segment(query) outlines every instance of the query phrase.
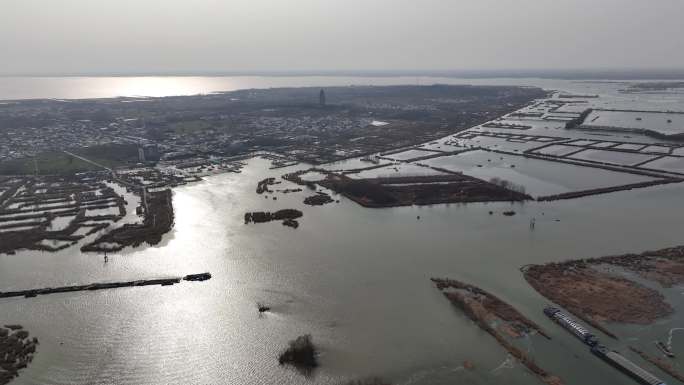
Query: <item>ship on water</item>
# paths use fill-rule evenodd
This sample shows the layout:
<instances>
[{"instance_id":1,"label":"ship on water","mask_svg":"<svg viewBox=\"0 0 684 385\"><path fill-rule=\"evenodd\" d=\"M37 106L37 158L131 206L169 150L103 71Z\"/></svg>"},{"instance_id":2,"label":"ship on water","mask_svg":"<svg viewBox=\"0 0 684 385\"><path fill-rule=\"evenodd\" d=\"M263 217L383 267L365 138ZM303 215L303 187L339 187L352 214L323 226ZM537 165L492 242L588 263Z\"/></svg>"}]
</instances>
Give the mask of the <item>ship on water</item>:
<instances>
[{"instance_id":1,"label":"ship on water","mask_svg":"<svg viewBox=\"0 0 684 385\"><path fill-rule=\"evenodd\" d=\"M553 307L547 307L543 310L546 315L569 331L583 342L591 347L597 345L599 341L595 335L591 333L579 323L575 321L569 316L561 311L560 309Z\"/></svg>"},{"instance_id":2,"label":"ship on water","mask_svg":"<svg viewBox=\"0 0 684 385\"><path fill-rule=\"evenodd\" d=\"M615 351L609 349L602 345L597 345L591 348L591 352L606 362L634 379L644 385L666 385L666 383L649 372L634 363Z\"/></svg>"},{"instance_id":3,"label":"ship on water","mask_svg":"<svg viewBox=\"0 0 684 385\"><path fill-rule=\"evenodd\" d=\"M566 314L557 308L549 306L544 309L544 313L550 318L574 335L584 343L588 345L593 354L617 369L644 385L666 385L666 383L652 374L626 358L619 353L600 344L598 338L582 325Z\"/></svg>"},{"instance_id":4,"label":"ship on water","mask_svg":"<svg viewBox=\"0 0 684 385\"><path fill-rule=\"evenodd\" d=\"M660 341L655 341L655 345L667 356L671 358L674 358L675 356L674 354L667 345Z\"/></svg>"}]
</instances>

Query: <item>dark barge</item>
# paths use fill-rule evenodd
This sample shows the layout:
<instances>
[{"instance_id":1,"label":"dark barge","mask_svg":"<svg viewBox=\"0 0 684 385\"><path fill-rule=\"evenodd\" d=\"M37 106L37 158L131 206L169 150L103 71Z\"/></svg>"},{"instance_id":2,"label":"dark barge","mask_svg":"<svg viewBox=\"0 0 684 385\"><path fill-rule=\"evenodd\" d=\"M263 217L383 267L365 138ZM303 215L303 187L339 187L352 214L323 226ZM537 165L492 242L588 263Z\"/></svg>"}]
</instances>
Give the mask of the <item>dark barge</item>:
<instances>
[{"instance_id":1,"label":"dark barge","mask_svg":"<svg viewBox=\"0 0 684 385\"><path fill-rule=\"evenodd\" d=\"M596 336L591 333L587 329L557 308L553 307L548 307L544 309L544 313L550 318L562 326L586 344L592 347L598 344L598 340Z\"/></svg>"},{"instance_id":2,"label":"dark barge","mask_svg":"<svg viewBox=\"0 0 684 385\"><path fill-rule=\"evenodd\" d=\"M0 292L0 298L23 297L27 298L50 294L83 291L92 291L128 287L150 286L153 285L170 286L179 283L183 280L188 281L204 281L211 278L211 273L203 273L201 274L193 274L182 277L163 278L120 282L95 283L82 285L75 285L51 288L47 288L33 289L18 291Z\"/></svg>"}]
</instances>

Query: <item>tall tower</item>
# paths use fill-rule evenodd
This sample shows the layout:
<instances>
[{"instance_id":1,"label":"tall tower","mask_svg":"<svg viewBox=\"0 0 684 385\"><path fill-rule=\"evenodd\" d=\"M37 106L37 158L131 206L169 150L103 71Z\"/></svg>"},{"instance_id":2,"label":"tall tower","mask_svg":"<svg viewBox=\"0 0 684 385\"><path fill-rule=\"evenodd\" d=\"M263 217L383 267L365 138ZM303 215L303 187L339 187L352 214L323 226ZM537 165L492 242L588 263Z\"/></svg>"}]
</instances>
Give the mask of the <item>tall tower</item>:
<instances>
[{"instance_id":1,"label":"tall tower","mask_svg":"<svg viewBox=\"0 0 684 385\"><path fill-rule=\"evenodd\" d=\"M138 146L139 163L144 163L146 162L146 158L144 148L142 144L141 143Z\"/></svg>"},{"instance_id":2,"label":"tall tower","mask_svg":"<svg viewBox=\"0 0 684 385\"><path fill-rule=\"evenodd\" d=\"M325 106L326 104L326 98L325 91L322 89L321 88L319 95L319 102L320 106Z\"/></svg>"}]
</instances>

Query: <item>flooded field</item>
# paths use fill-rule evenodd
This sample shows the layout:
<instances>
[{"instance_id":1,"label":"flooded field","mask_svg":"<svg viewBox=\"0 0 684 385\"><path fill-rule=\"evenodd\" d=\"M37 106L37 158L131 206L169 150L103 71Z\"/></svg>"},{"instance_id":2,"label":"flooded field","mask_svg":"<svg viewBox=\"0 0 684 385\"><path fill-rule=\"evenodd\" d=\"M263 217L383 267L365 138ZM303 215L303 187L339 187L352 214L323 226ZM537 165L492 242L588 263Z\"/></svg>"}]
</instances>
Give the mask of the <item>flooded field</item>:
<instances>
[{"instance_id":1,"label":"flooded field","mask_svg":"<svg viewBox=\"0 0 684 385\"><path fill-rule=\"evenodd\" d=\"M615 127L633 129L648 129L666 135L675 135L684 133L684 114L680 113L654 112L612 111L600 110L602 111L594 111L586 118L585 125L592 126Z\"/></svg>"},{"instance_id":2,"label":"flooded field","mask_svg":"<svg viewBox=\"0 0 684 385\"><path fill-rule=\"evenodd\" d=\"M643 168L651 168L660 170L664 170L672 172L680 173L684 173L684 158L678 157L669 157L665 156L667 157L658 158L642 165Z\"/></svg>"},{"instance_id":3,"label":"flooded field","mask_svg":"<svg viewBox=\"0 0 684 385\"><path fill-rule=\"evenodd\" d=\"M454 171L461 171L468 175L487 180L494 178L500 178L525 187L527 193L535 197L603 187L616 186L652 180L653 178L571 165L535 159L500 154L483 151L473 151L457 155L432 159L421 162L428 165L448 169Z\"/></svg>"},{"instance_id":4,"label":"flooded field","mask_svg":"<svg viewBox=\"0 0 684 385\"><path fill-rule=\"evenodd\" d=\"M438 175L442 175L446 173L440 171L420 166L416 164L409 164L402 163L398 164L383 167L366 170L357 173L349 174L350 177L356 179L376 178L383 177L415 176Z\"/></svg>"},{"instance_id":5,"label":"flooded field","mask_svg":"<svg viewBox=\"0 0 684 385\"><path fill-rule=\"evenodd\" d=\"M646 154L627 153L611 151L597 150L585 150L569 156L570 158L583 160L587 160L628 166L643 163L655 158L655 156Z\"/></svg>"},{"instance_id":6,"label":"flooded field","mask_svg":"<svg viewBox=\"0 0 684 385\"><path fill-rule=\"evenodd\" d=\"M384 157L396 160L405 161L409 161L418 158L430 156L437 154L432 151L428 151L420 149L413 149L403 152L390 154L388 155L384 155Z\"/></svg>"},{"instance_id":7,"label":"flooded field","mask_svg":"<svg viewBox=\"0 0 684 385\"><path fill-rule=\"evenodd\" d=\"M543 155L564 156L576 152L579 150L577 147L565 145L552 145L535 151L536 153L545 154Z\"/></svg>"}]
</instances>

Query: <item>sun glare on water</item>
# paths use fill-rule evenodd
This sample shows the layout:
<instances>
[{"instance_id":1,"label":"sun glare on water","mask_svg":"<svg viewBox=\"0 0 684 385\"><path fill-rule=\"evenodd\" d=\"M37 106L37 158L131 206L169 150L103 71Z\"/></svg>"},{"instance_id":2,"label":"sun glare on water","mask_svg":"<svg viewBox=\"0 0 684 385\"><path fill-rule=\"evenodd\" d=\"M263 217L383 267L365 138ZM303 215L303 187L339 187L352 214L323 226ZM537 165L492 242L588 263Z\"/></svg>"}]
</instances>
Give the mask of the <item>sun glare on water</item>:
<instances>
[{"instance_id":1,"label":"sun glare on water","mask_svg":"<svg viewBox=\"0 0 684 385\"><path fill-rule=\"evenodd\" d=\"M207 82L208 78L194 77L128 77L126 78L107 78L102 80L110 90L108 94L132 97L138 96L151 97L159 97L177 95L188 95L206 93L208 89L214 89Z\"/></svg>"}]
</instances>

